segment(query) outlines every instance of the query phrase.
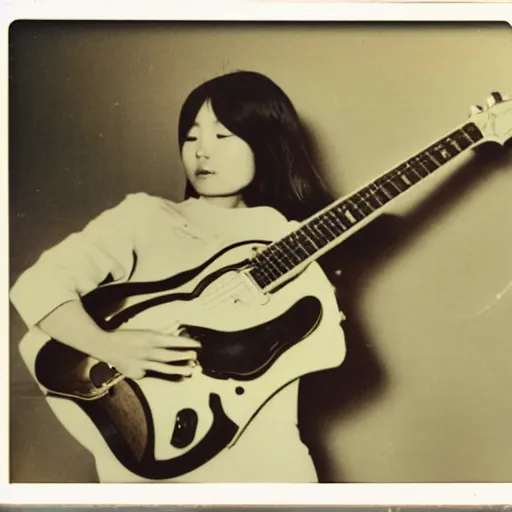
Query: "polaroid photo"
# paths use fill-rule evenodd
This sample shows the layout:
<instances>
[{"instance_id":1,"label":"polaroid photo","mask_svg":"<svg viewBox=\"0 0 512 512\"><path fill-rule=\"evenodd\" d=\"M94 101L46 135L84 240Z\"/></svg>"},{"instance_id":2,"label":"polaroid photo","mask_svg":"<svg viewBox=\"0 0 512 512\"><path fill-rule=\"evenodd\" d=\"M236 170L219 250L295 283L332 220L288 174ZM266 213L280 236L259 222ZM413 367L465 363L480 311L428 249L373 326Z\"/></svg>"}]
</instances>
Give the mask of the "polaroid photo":
<instances>
[{"instance_id":1,"label":"polaroid photo","mask_svg":"<svg viewBox=\"0 0 512 512\"><path fill-rule=\"evenodd\" d=\"M4 412L8 433L4 434L1 504L134 505L497 505L510 503L512 472L511 420L512 343L512 37L510 5L303 2L139 3L129 8L118 3L4 2L3 30L4 140L4 313Z\"/></svg>"}]
</instances>

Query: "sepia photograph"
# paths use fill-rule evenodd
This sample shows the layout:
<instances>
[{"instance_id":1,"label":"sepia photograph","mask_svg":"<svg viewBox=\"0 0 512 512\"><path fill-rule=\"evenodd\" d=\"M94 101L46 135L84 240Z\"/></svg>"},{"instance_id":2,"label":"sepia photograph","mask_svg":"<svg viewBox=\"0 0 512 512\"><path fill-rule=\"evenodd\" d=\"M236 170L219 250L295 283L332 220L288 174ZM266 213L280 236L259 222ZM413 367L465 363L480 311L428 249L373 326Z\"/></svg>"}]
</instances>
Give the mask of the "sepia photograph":
<instances>
[{"instance_id":1,"label":"sepia photograph","mask_svg":"<svg viewBox=\"0 0 512 512\"><path fill-rule=\"evenodd\" d=\"M278 483L283 484L510 483L512 479L512 357L512 29L507 22L370 22L50 20L18 20L9 25L8 84L9 120L9 483Z\"/></svg>"}]
</instances>

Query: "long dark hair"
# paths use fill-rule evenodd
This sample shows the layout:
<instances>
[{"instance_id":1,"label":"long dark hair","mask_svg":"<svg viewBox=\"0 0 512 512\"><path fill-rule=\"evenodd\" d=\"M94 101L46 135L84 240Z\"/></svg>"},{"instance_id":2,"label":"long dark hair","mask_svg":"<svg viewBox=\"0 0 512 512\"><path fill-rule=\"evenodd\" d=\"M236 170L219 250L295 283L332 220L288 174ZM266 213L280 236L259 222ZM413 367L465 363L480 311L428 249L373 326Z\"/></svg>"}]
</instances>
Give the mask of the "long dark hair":
<instances>
[{"instance_id":1,"label":"long dark hair","mask_svg":"<svg viewBox=\"0 0 512 512\"><path fill-rule=\"evenodd\" d=\"M205 101L209 101L218 120L233 133L244 140L251 148L255 156L255 179L243 192L243 199L248 206L271 206L283 213L288 219L302 220L327 205L332 198L314 163L311 147L293 104L280 87L267 77L259 73L250 71L236 71L213 78L201 84L190 93L182 106L179 119L178 133L180 153L188 132L193 124L199 110ZM185 197L197 197L196 192L188 181Z\"/></svg>"}]
</instances>

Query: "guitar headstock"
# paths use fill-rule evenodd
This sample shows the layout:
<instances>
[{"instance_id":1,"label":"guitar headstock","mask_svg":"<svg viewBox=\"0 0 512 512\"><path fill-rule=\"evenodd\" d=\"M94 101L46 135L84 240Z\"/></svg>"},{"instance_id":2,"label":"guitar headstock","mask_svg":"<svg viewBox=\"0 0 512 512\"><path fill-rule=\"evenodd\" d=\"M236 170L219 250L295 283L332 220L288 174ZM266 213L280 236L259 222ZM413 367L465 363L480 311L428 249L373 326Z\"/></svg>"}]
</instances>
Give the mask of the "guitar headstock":
<instances>
[{"instance_id":1,"label":"guitar headstock","mask_svg":"<svg viewBox=\"0 0 512 512\"><path fill-rule=\"evenodd\" d=\"M510 139L512 139L512 101L509 97L494 91L487 99L485 108L475 105L470 108L470 119L479 129L484 137L481 143L490 141L498 143L502 145Z\"/></svg>"}]
</instances>

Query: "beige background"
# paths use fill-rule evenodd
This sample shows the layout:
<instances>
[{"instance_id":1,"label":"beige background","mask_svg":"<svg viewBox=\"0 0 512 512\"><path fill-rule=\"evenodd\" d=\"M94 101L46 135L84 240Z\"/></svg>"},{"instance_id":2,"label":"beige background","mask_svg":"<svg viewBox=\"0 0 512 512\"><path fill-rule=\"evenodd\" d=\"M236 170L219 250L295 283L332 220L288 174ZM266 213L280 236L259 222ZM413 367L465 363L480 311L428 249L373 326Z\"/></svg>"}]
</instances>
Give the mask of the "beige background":
<instances>
[{"instance_id":1,"label":"beige background","mask_svg":"<svg viewBox=\"0 0 512 512\"><path fill-rule=\"evenodd\" d=\"M17 23L11 27L10 226L11 282L45 249L130 192L142 190L180 200L184 183L177 151L176 125L179 108L190 88L216 74L241 67L267 73L291 96L315 141L323 171L337 195L349 193L427 146L466 120L469 105L483 101L492 90L512 93L512 33L509 26L482 24L243 24L135 24ZM463 158L398 201L385 217L332 253L326 267L344 269L337 283L340 302L347 315L348 358L340 369L304 379L301 398L301 426L323 481L362 482L399 482L512 481L511 403L512 363L509 353L512 340L512 160L510 150L501 157ZM16 313L11 310L11 480L18 482L75 482L96 480L92 459L57 422L23 366L15 348L25 329Z\"/></svg>"}]
</instances>

